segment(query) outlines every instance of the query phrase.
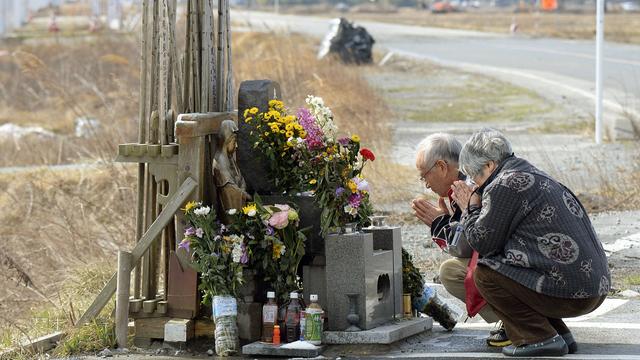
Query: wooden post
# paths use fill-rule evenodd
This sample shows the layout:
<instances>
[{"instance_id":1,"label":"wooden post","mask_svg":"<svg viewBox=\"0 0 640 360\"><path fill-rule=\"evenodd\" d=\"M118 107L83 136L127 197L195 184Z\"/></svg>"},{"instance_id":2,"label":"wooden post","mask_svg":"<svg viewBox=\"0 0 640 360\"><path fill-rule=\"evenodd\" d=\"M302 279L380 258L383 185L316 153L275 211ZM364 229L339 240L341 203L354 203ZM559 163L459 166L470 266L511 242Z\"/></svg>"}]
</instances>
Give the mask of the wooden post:
<instances>
[{"instance_id":1,"label":"wooden post","mask_svg":"<svg viewBox=\"0 0 640 360\"><path fill-rule=\"evenodd\" d=\"M122 349L127 347L128 326L129 301L130 287L130 279L132 263L132 254L125 251L118 251L118 265L116 305L115 323L116 327L116 339L118 348Z\"/></svg>"}]
</instances>

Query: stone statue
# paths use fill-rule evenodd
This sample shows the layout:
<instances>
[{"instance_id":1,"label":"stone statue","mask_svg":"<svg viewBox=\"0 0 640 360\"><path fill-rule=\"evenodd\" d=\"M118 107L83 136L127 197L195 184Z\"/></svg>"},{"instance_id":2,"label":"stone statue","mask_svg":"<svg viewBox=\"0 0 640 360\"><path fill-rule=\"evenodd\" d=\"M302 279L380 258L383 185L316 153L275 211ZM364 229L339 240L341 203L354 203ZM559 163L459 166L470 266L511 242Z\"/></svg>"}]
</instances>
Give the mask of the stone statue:
<instances>
[{"instance_id":1,"label":"stone statue","mask_svg":"<svg viewBox=\"0 0 640 360\"><path fill-rule=\"evenodd\" d=\"M238 126L233 120L224 120L221 125L220 130L216 138L216 150L212 164L214 179L221 207L225 212L231 209L241 210L247 200L251 200L251 196L246 192L246 183L240 172L236 162L235 154L237 146L237 138Z\"/></svg>"}]
</instances>

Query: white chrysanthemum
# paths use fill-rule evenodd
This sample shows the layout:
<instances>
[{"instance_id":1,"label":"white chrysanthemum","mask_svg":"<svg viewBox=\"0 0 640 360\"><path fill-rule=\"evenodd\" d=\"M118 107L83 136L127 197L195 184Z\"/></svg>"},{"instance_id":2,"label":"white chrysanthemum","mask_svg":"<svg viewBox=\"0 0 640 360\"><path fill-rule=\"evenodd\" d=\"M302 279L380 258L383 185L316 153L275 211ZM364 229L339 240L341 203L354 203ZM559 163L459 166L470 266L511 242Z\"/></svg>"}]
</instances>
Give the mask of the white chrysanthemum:
<instances>
[{"instance_id":1,"label":"white chrysanthemum","mask_svg":"<svg viewBox=\"0 0 640 360\"><path fill-rule=\"evenodd\" d=\"M209 214L210 212L210 207L206 206L205 207L201 207L194 210L194 214L200 216L205 216Z\"/></svg>"},{"instance_id":2,"label":"white chrysanthemum","mask_svg":"<svg viewBox=\"0 0 640 360\"><path fill-rule=\"evenodd\" d=\"M250 217L254 217L257 213L258 212L254 209L252 209L246 214Z\"/></svg>"},{"instance_id":3,"label":"white chrysanthemum","mask_svg":"<svg viewBox=\"0 0 640 360\"><path fill-rule=\"evenodd\" d=\"M237 209L230 209L226 212L230 215L235 215L237 213Z\"/></svg>"},{"instance_id":4,"label":"white chrysanthemum","mask_svg":"<svg viewBox=\"0 0 640 360\"><path fill-rule=\"evenodd\" d=\"M233 248L231 253L233 262L238 263L239 263L242 257L243 253L241 243L236 243L236 244Z\"/></svg>"},{"instance_id":5,"label":"white chrysanthemum","mask_svg":"<svg viewBox=\"0 0 640 360\"><path fill-rule=\"evenodd\" d=\"M345 213L347 213L353 216L357 215L358 211L358 209L350 205L346 205L344 208Z\"/></svg>"}]
</instances>

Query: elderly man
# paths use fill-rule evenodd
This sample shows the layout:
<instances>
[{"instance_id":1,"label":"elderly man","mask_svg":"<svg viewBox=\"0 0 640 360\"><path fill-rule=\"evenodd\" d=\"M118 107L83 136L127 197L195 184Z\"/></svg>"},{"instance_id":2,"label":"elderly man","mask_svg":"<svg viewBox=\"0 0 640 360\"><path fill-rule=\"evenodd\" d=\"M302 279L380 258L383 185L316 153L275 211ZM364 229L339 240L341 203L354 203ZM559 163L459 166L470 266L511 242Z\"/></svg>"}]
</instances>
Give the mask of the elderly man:
<instances>
[{"instance_id":1,"label":"elderly man","mask_svg":"<svg viewBox=\"0 0 640 360\"><path fill-rule=\"evenodd\" d=\"M420 174L420 180L425 183L426 188L431 190L439 196L438 205L421 198L413 200L412 207L416 217L430 227L432 239L444 251L451 249L450 253L455 256L467 256L467 258L455 257L447 260L441 264L439 275L441 281L448 292L462 301L467 302L464 283L469 262L469 255L457 253L449 246L454 238L454 233L461 216L461 211L458 205L451 199L452 185L463 177L458 168L458 159L462 144L450 134L436 133L427 137L419 144L416 156L416 167ZM505 333L504 328L500 326L499 329L492 331L486 343L491 346L505 346L511 344ZM479 311L480 316L489 323L497 322L499 319L489 306L484 306ZM447 208L446 201L448 197L452 212ZM468 200L459 199L464 202Z\"/></svg>"},{"instance_id":2,"label":"elderly man","mask_svg":"<svg viewBox=\"0 0 640 360\"><path fill-rule=\"evenodd\" d=\"M596 309L604 300L610 289L610 275L604 250L591 224L585 209L570 190L525 160L514 156L509 142L498 130L484 129L472 135L460 153L460 169L474 180L478 187L472 190L463 182L455 182L454 187L455 198L469 199L468 203L458 202L465 212L462 223L468 242L481 256L474 277L477 288L502 321L513 344L503 348L503 354L510 356L559 356L577 351L577 344L562 318L584 315Z\"/></svg>"}]
</instances>

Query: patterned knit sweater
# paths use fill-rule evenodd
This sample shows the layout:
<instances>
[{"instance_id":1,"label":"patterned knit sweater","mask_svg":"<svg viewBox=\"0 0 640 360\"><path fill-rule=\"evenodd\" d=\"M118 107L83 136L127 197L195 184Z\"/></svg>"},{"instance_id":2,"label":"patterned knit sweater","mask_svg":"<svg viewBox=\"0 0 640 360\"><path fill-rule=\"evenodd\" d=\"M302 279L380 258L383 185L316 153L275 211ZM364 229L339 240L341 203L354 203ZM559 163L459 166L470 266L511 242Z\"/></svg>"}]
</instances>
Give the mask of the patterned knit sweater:
<instances>
[{"instance_id":1,"label":"patterned knit sweater","mask_svg":"<svg viewBox=\"0 0 640 360\"><path fill-rule=\"evenodd\" d=\"M592 226L586 211L571 191L523 159L512 156L504 160L480 190L482 197L482 206L471 206L463 218L465 233L470 244L481 256L479 263L487 266L538 293L558 298L592 298L607 294L610 288L610 275L604 250Z\"/></svg>"}]
</instances>

